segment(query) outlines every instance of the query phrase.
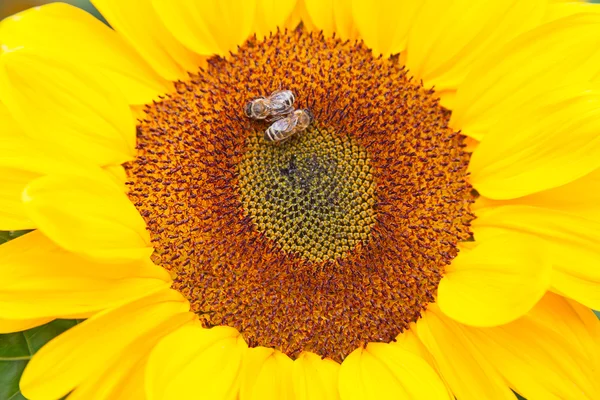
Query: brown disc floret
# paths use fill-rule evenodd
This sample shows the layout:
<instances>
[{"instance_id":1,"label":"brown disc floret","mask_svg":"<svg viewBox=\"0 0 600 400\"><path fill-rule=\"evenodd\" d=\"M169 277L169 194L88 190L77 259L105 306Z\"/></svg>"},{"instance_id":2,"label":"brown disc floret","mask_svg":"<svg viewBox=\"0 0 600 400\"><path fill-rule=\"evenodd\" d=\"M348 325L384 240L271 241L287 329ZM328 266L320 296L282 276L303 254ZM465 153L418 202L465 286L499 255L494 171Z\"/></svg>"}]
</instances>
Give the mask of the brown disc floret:
<instances>
[{"instance_id":1,"label":"brown disc floret","mask_svg":"<svg viewBox=\"0 0 600 400\"><path fill-rule=\"evenodd\" d=\"M434 92L413 81L396 59L375 58L362 43L351 43L302 30L275 34L261 41L253 37L228 58L211 57L206 68L176 86L177 91L146 108L146 118L139 123L137 159L126 166L130 180L130 198L147 222L155 250L154 259L174 275L174 287L187 297L204 326L229 325L239 329L251 346L276 347L293 357L305 349L340 361L357 347L369 341L390 341L415 321L434 298L445 268L457 254L457 243L469 237L471 189L465 177L469 156L464 150L463 137L448 127L449 112L440 106ZM282 143L270 143L262 137L270 122L251 120L243 110L250 99L268 95L278 89L290 89L296 94L296 108L307 108L315 115L312 125Z\"/></svg>"}]
</instances>

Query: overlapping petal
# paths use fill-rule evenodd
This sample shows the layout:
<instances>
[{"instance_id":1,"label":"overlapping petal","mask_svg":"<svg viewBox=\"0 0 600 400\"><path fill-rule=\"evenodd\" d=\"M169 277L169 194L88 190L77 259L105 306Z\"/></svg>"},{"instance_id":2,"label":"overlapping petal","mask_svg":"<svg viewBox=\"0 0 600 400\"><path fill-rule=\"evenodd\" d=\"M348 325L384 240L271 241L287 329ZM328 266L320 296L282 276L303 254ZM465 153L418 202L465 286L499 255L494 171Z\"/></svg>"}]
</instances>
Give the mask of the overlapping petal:
<instances>
[{"instance_id":1,"label":"overlapping petal","mask_svg":"<svg viewBox=\"0 0 600 400\"><path fill-rule=\"evenodd\" d=\"M239 398L242 400L256 400L271 399L290 400L295 399L292 384L292 371L293 361L286 355L274 349L262 347L250 348L245 356Z\"/></svg>"},{"instance_id":2,"label":"overlapping petal","mask_svg":"<svg viewBox=\"0 0 600 400\"><path fill-rule=\"evenodd\" d=\"M184 325L193 322L195 318L195 314L187 312L183 313L178 310L170 318L166 318L154 327L146 332L141 336L124 351L126 355L121 357L113 363L111 368L106 368L97 375L85 380L69 396L69 400L118 400L147 399L144 386L145 371L149 353L164 336Z\"/></svg>"},{"instance_id":3,"label":"overlapping petal","mask_svg":"<svg viewBox=\"0 0 600 400\"><path fill-rule=\"evenodd\" d=\"M67 63L63 60L36 52L34 49L16 48L3 48L0 52L0 100L8 109L29 137L43 144L47 152L69 153L74 156L83 155L98 165L118 164L133 158L135 143L135 127L131 112L124 96L114 84L107 82L104 76L87 69L85 65Z\"/></svg>"},{"instance_id":4,"label":"overlapping petal","mask_svg":"<svg viewBox=\"0 0 600 400\"><path fill-rule=\"evenodd\" d=\"M444 106L451 106L451 97L446 96L448 91L451 96L465 79L474 63L520 34L539 24L546 10L547 0L499 0L491 2L473 2L469 0L448 1L444 0L429 0L406 3L423 4L411 22L403 24L410 27L407 44L406 65L411 74L418 79L422 79L426 87L434 86ZM398 18L394 12L392 18Z\"/></svg>"},{"instance_id":5,"label":"overlapping petal","mask_svg":"<svg viewBox=\"0 0 600 400\"><path fill-rule=\"evenodd\" d=\"M498 235L510 232L516 232L543 240L547 244L546 248L553 266L552 287L560 293L592 308L600 309L600 270L598 266L600 262L600 222L556 210L524 205L506 205L479 209L477 213L478 218L473 221L473 227L477 241L486 242Z\"/></svg>"},{"instance_id":6,"label":"overlapping petal","mask_svg":"<svg viewBox=\"0 0 600 400\"><path fill-rule=\"evenodd\" d=\"M33 221L27 216L22 199L23 190L30 182L39 177L48 174L76 174L96 176L101 176L105 173L82 156L73 156L55 151L50 152L33 139L28 138L5 106L0 102L0 230L18 230L35 228Z\"/></svg>"},{"instance_id":7,"label":"overlapping petal","mask_svg":"<svg viewBox=\"0 0 600 400\"><path fill-rule=\"evenodd\" d=\"M493 366L483 353L470 348L469 344L465 341L460 329L461 325L445 316L435 304L431 304L420 320L416 323L415 332L431 356L433 364L456 398L463 400L497 399L506 400L514 400L514 394L507 386L502 376L494 370Z\"/></svg>"},{"instance_id":8,"label":"overlapping petal","mask_svg":"<svg viewBox=\"0 0 600 400\"><path fill-rule=\"evenodd\" d=\"M484 196L495 199L507 199L519 197L560 186L582 177L600 167L600 86L588 84L576 84L545 93L543 97L536 98L512 113L511 117L498 122L486 135L473 154L469 166L473 186Z\"/></svg>"},{"instance_id":9,"label":"overlapping petal","mask_svg":"<svg viewBox=\"0 0 600 400\"><path fill-rule=\"evenodd\" d=\"M322 30L325 36L332 36L333 34L344 39L356 39L359 35L353 18L352 11L354 5L351 1L341 0L331 0L327 1L311 0L304 0L304 5L306 8L308 20L315 26L310 28Z\"/></svg>"},{"instance_id":10,"label":"overlapping petal","mask_svg":"<svg viewBox=\"0 0 600 400\"><path fill-rule=\"evenodd\" d=\"M17 320L66 318L73 315L88 314L107 309L143 296L147 293L167 287L170 280L169 274L163 269L153 264L149 259L130 263L108 264L89 260L60 248L37 230L0 246L0 318Z\"/></svg>"},{"instance_id":11,"label":"overlapping petal","mask_svg":"<svg viewBox=\"0 0 600 400\"><path fill-rule=\"evenodd\" d=\"M515 233L490 237L472 250L460 253L447 268L438 288L438 305L445 314L462 323L477 326L493 326L507 323L520 317L530 310L541 298L549 288L552 268L543 243L535 238Z\"/></svg>"},{"instance_id":12,"label":"overlapping petal","mask_svg":"<svg viewBox=\"0 0 600 400\"><path fill-rule=\"evenodd\" d=\"M186 314L190 305L175 291L169 290L160 292L94 316L64 333L45 346L38 352L27 366L20 383L23 394L30 400L48 400L60 398L84 383L89 380L94 381L98 375L105 374L107 365L114 365L117 369L120 359L139 356L135 354L131 356L127 353L139 351L139 346L144 347L144 340L164 336L177 327L176 320L178 314Z\"/></svg>"},{"instance_id":13,"label":"overlapping petal","mask_svg":"<svg viewBox=\"0 0 600 400\"><path fill-rule=\"evenodd\" d=\"M103 170L112 181L122 188L123 193L127 192L126 182L128 181L127 174L124 167L121 165L111 165L103 168Z\"/></svg>"},{"instance_id":14,"label":"overlapping petal","mask_svg":"<svg viewBox=\"0 0 600 400\"><path fill-rule=\"evenodd\" d=\"M29 184L23 194L23 198L27 215L46 236L67 250L92 257L102 259L106 262L120 262L126 260L140 260L148 257L153 251L144 221L128 198L123 192L121 187L108 178L100 179L89 177L62 175L49 175L37 179Z\"/></svg>"},{"instance_id":15,"label":"overlapping petal","mask_svg":"<svg viewBox=\"0 0 600 400\"><path fill-rule=\"evenodd\" d=\"M174 36L174 32L164 26L159 15L163 10L154 8L151 1L136 2L115 0L93 0L92 2L113 27L161 77L169 81L175 81L188 78L187 71L196 71L203 58L180 43ZM172 9L176 8L172 2Z\"/></svg>"},{"instance_id":16,"label":"overlapping petal","mask_svg":"<svg viewBox=\"0 0 600 400\"><path fill-rule=\"evenodd\" d=\"M470 343L473 351L481 352L513 389L528 399L564 400L569 399L595 399L599 393L597 356L600 352L597 331L600 323L590 310L552 294L548 294L528 315L509 324L492 328L480 329L462 326L461 330L465 336L464 343ZM594 322L596 333L594 337L586 328L581 318L583 313L587 314L588 323Z\"/></svg>"},{"instance_id":17,"label":"overlapping petal","mask_svg":"<svg viewBox=\"0 0 600 400\"><path fill-rule=\"evenodd\" d=\"M340 398L340 391L338 387L338 382L340 370L340 364L330 359L324 359L314 353L306 352L302 352L293 363L292 372L292 386L294 391L295 399L300 400L308 400L317 399L321 400L330 399L335 400Z\"/></svg>"},{"instance_id":18,"label":"overlapping petal","mask_svg":"<svg viewBox=\"0 0 600 400\"><path fill-rule=\"evenodd\" d=\"M21 198L21 193L29 182L37 177L37 174L25 171L3 167L0 167L0 174L3 178L0 188L0 227L4 230L10 230L31 229L35 227L33 222L27 216Z\"/></svg>"},{"instance_id":19,"label":"overlapping petal","mask_svg":"<svg viewBox=\"0 0 600 400\"><path fill-rule=\"evenodd\" d=\"M155 8L162 22L180 43L199 54L210 55L216 54L223 55L234 50L250 36L256 23L255 19L257 6L257 0L234 0L227 2L216 0L208 0L201 2L190 0L179 1L176 7L170 0L152 0L152 4ZM289 2L284 2L283 6L290 14L292 10ZM284 20L279 10L278 17Z\"/></svg>"},{"instance_id":20,"label":"overlapping petal","mask_svg":"<svg viewBox=\"0 0 600 400\"><path fill-rule=\"evenodd\" d=\"M59 60L64 65L84 65L89 71L104 76L119 88L130 104L147 104L159 95L169 92L172 87L170 83L160 78L118 34L89 14L78 8L64 3L52 3L40 7L36 7L7 18L0 23L0 44L10 48L23 48Z\"/></svg>"},{"instance_id":21,"label":"overlapping petal","mask_svg":"<svg viewBox=\"0 0 600 400\"><path fill-rule=\"evenodd\" d=\"M595 221L600 221L600 190L600 168L582 177L567 184L514 199L497 201L485 198L479 198L475 205L476 208L486 208L507 205L527 205L542 208L547 208L572 214L587 219L591 219Z\"/></svg>"},{"instance_id":22,"label":"overlapping petal","mask_svg":"<svg viewBox=\"0 0 600 400\"><path fill-rule=\"evenodd\" d=\"M521 105L552 90L569 84L589 82L598 79L600 71L600 54L597 33L600 28L600 13L580 13L547 23L521 35L506 45L480 59L473 67L458 90L454 101L451 126L469 136L480 140L500 121L512 118L513 114Z\"/></svg>"},{"instance_id":23,"label":"overlapping petal","mask_svg":"<svg viewBox=\"0 0 600 400\"><path fill-rule=\"evenodd\" d=\"M146 379L145 383L149 400L197 398L218 399L236 399L240 388L242 371L242 361L247 351L247 345L238 331L232 328L221 326L209 329L205 329L196 324L184 326L161 340L151 353L148 362Z\"/></svg>"},{"instance_id":24,"label":"overlapping petal","mask_svg":"<svg viewBox=\"0 0 600 400\"><path fill-rule=\"evenodd\" d=\"M359 348L349 355L342 364L340 372L340 390L342 400L361 400L365 399L374 400L389 398L402 399L432 399L452 399L440 378L430 365L422 359L412 353L392 344L376 343L369 343L366 348Z\"/></svg>"},{"instance_id":25,"label":"overlapping petal","mask_svg":"<svg viewBox=\"0 0 600 400\"><path fill-rule=\"evenodd\" d=\"M384 1L352 0L352 16L357 29L360 34L360 38L373 50L375 54L382 54L386 56L399 53L406 49L409 31L414 24L413 20L418 11L422 7L422 2L417 0L397 1Z\"/></svg>"},{"instance_id":26,"label":"overlapping petal","mask_svg":"<svg viewBox=\"0 0 600 400\"><path fill-rule=\"evenodd\" d=\"M283 28L294 29L300 21L295 19L293 14L296 8L297 0L257 0L257 5L254 29L253 30L259 38L261 37L268 36L270 33Z\"/></svg>"}]
</instances>

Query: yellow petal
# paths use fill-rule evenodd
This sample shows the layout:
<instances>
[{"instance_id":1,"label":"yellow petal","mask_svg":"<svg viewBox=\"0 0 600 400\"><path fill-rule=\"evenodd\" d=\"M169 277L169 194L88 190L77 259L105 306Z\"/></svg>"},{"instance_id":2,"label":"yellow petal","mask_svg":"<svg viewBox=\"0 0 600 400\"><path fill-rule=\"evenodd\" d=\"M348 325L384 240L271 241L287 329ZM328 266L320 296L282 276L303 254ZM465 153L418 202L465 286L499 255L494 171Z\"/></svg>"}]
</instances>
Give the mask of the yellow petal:
<instances>
[{"instance_id":1,"label":"yellow petal","mask_svg":"<svg viewBox=\"0 0 600 400\"><path fill-rule=\"evenodd\" d=\"M136 2L116 0L93 0L92 2L112 26L140 55L162 78L171 81L188 79L187 71L196 71L202 60L202 58L183 46L162 23L151 1ZM179 7L179 3L172 3L172 7Z\"/></svg>"},{"instance_id":2,"label":"yellow petal","mask_svg":"<svg viewBox=\"0 0 600 400\"><path fill-rule=\"evenodd\" d=\"M438 289L438 305L446 315L462 323L475 326L493 326L507 323L518 318L530 310L541 298L549 288L552 270L551 265L544 248L544 243L530 237L516 233L489 238L468 252L461 252L446 269L446 273L440 282Z\"/></svg>"},{"instance_id":3,"label":"yellow petal","mask_svg":"<svg viewBox=\"0 0 600 400\"><path fill-rule=\"evenodd\" d=\"M94 316L57 337L45 346L35 355L27 366L21 379L20 386L24 396L32 400L54 400L65 395L88 379L105 372L107 368L118 364L125 350L156 330L165 329L164 322L179 314L186 313L190 306L176 291L166 290L156 294Z\"/></svg>"},{"instance_id":4,"label":"yellow petal","mask_svg":"<svg viewBox=\"0 0 600 400\"><path fill-rule=\"evenodd\" d=\"M546 9L546 0L499 0L491 2L474 2L470 0L449 1L445 0L426 0L411 25L407 47L406 65L412 76L423 80L426 87L434 86L437 92L456 90L465 79L474 62L508 42L513 38L539 24Z\"/></svg>"},{"instance_id":5,"label":"yellow petal","mask_svg":"<svg viewBox=\"0 0 600 400\"><path fill-rule=\"evenodd\" d=\"M371 48L376 55L381 54L385 56L399 53L405 50L407 44L408 34L411 27L414 22L413 20L422 3L420 0L384 1L352 0L352 15L361 37L367 46Z\"/></svg>"},{"instance_id":6,"label":"yellow petal","mask_svg":"<svg viewBox=\"0 0 600 400\"><path fill-rule=\"evenodd\" d=\"M496 235L511 232L516 232L540 239L546 243L546 247L554 270L552 278L552 287L559 292L592 308L600 309L600 267L600 223L574 215L554 210L528 206L511 205L477 210L477 217L472 223L476 240L484 242Z\"/></svg>"},{"instance_id":7,"label":"yellow petal","mask_svg":"<svg viewBox=\"0 0 600 400\"><path fill-rule=\"evenodd\" d=\"M55 173L59 174L70 173L77 175L87 175L92 174L96 176L104 175L102 170L92 163L85 157L81 155L71 155L56 151L50 151L42 144L37 141L26 136L24 132L5 106L0 102L0 135L0 166L2 167L31 172L40 175Z\"/></svg>"},{"instance_id":8,"label":"yellow petal","mask_svg":"<svg viewBox=\"0 0 600 400\"><path fill-rule=\"evenodd\" d=\"M314 31L322 28L317 28L313 21L312 21L306 8L306 0L297 0L296 5L290 16L286 22L286 28L290 30L296 29L301 23L303 28L309 31ZM324 7L329 7L328 3L324 3Z\"/></svg>"},{"instance_id":9,"label":"yellow petal","mask_svg":"<svg viewBox=\"0 0 600 400\"><path fill-rule=\"evenodd\" d=\"M20 319L65 318L75 314L92 313L121 304L168 286L170 279L169 274L162 268L153 264L149 259L130 263L109 264L91 261L59 247L38 231L34 231L0 246L0 314L1 318Z\"/></svg>"},{"instance_id":10,"label":"yellow petal","mask_svg":"<svg viewBox=\"0 0 600 400\"><path fill-rule=\"evenodd\" d=\"M107 166L102 169L107 173L109 178L113 180L114 183L121 187L124 193L126 193L128 189L126 183L128 180L126 172L123 166L119 165L110 165L112 166Z\"/></svg>"},{"instance_id":11,"label":"yellow petal","mask_svg":"<svg viewBox=\"0 0 600 400\"><path fill-rule=\"evenodd\" d=\"M338 381L339 377L340 364L330 359L323 359L319 356L313 353L307 352L302 352L294 362L292 372L292 384L296 400L332 400L339 399Z\"/></svg>"},{"instance_id":12,"label":"yellow petal","mask_svg":"<svg viewBox=\"0 0 600 400\"><path fill-rule=\"evenodd\" d=\"M239 332L231 327L219 326L209 329L205 329L197 325L186 325L161 340L151 353L147 366L146 387L149 400L176 399L189 399L202 398L218 400L223 399L237 399L241 378L242 359L247 351L247 346Z\"/></svg>"},{"instance_id":13,"label":"yellow petal","mask_svg":"<svg viewBox=\"0 0 600 400\"><path fill-rule=\"evenodd\" d=\"M598 384L598 372L588 354L599 354L598 337L590 337L577 313L566 305L566 301L558 296L549 294L549 301L545 298L530 314L507 325L493 328L479 329L465 327L464 332L468 341L490 361L511 387L526 398L533 399L563 400L568 399L596 399L600 391ZM561 327L566 325L577 331L580 336L568 335L563 337L564 330L554 329L553 324ZM564 303L558 308L550 308L560 302ZM583 340L587 345L579 346Z\"/></svg>"},{"instance_id":14,"label":"yellow petal","mask_svg":"<svg viewBox=\"0 0 600 400\"><path fill-rule=\"evenodd\" d=\"M511 119L513 114L521 105L554 89L569 84L588 81L597 76L600 71L600 51L595 38L600 27L600 13L581 13L567 18L563 18L541 26L523 34L505 46L477 62L458 90L450 123L452 127L471 137L480 140L500 121Z\"/></svg>"},{"instance_id":15,"label":"yellow petal","mask_svg":"<svg viewBox=\"0 0 600 400\"><path fill-rule=\"evenodd\" d=\"M30 9L3 20L0 24L0 44L12 48L22 47L58 59L65 65L76 65L83 64L90 71L104 76L115 84L122 92L130 104L144 104L149 103L158 96L171 90L171 85L156 74L117 33L83 10L64 3L54 3Z\"/></svg>"},{"instance_id":16,"label":"yellow petal","mask_svg":"<svg viewBox=\"0 0 600 400\"><path fill-rule=\"evenodd\" d=\"M26 214L22 199L22 192L29 183L42 175L53 173L62 173L91 174L99 176L103 174L102 170L81 157L70 157L69 155L56 152L50 152L35 141L25 136L23 132L4 105L0 102L0 131L2 135L0 139L0 230L15 230L36 228L33 223Z\"/></svg>"},{"instance_id":17,"label":"yellow petal","mask_svg":"<svg viewBox=\"0 0 600 400\"><path fill-rule=\"evenodd\" d=\"M132 113L135 119L139 122L146 118L146 114L145 110L147 107L147 105L136 105L130 107Z\"/></svg>"},{"instance_id":18,"label":"yellow petal","mask_svg":"<svg viewBox=\"0 0 600 400\"><path fill-rule=\"evenodd\" d=\"M67 250L106 260L121 261L147 258L151 253L152 249L144 221L133 205L119 187L107 178L104 180L88 177L50 175L39 178L28 185L23 194L23 198L28 216L44 234Z\"/></svg>"},{"instance_id":19,"label":"yellow petal","mask_svg":"<svg viewBox=\"0 0 600 400\"><path fill-rule=\"evenodd\" d=\"M554 188L531 194L520 198L501 201L487 199L482 197L479 198L475 205L477 207L485 207L507 205L527 205L544 208L547 208L574 214L578 216L600 222L600 177L600 168L581 178L567 184Z\"/></svg>"},{"instance_id":20,"label":"yellow petal","mask_svg":"<svg viewBox=\"0 0 600 400\"><path fill-rule=\"evenodd\" d=\"M36 226L27 215L21 197L22 193L25 187L33 180L39 176L38 174L9 168L0 167L0 227L1 230L11 230L32 229Z\"/></svg>"},{"instance_id":21,"label":"yellow petal","mask_svg":"<svg viewBox=\"0 0 600 400\"><path fill-rule=\"evenodd\" d=\"M577 265L570 268L555 268L552 279L553 281L553 291L570 298L575 299L582 304L597 310L600 309L600 286L597 278L590 279L586 276L579 273Z\"/></svg>"},{"instance_id":22,"label":"yellow petal","mask_svg":"<svg viewBox=\"0 0 600 400\"><path fill-rule=\"evenodd\" d=\"M409 330L403 332L396 337L396 341L389 344L394 346L398 346L403 349L412 353L424 360L435 370L435 361L424 345L419 339L416 333L416 323L412 323ZM442 381L445 386L450 398L453 398L452 391L448 384L442 378Z\"/></svg>"},{"instance_id":23,"label":"yellow petal","mask_svg":"<svg viewBox=\"0 0 600 400\"><path fill-rule=\"evenodd\" d=\"M593 311L577 302L553 293L547 293L537 306L524 318L533 321L538 325L555 332L567 343L575 348L575 352L584 359L586 363L600 367L600 319L597 318Z\"/></svg>"},{"instance_id":24,"label":"yellow petal","mask_svg":"<svg viewBox=\"0 0 600 400\"><path fill-rule=\"evenodd\" d=\"M345 40L358 38L359 34L354 22L352 14L352 4L350 1L342 0L318 1L320 0L306 0L304 1L308 16L315 29L322 30L325 36L328 37L335 35Z\"/></svg>"},{"instance_id":25,"label":"yellow petal","mask_svg":"<svg viewBox=\"0 0 600 400\"><path fill-rule=\"evenodd\" d=\"M294 399L292 388L292 368L293 362L288 356L276 350L263 347L258 347L249 349L244 360L244 364L239 398L242 400L290 400Z\"/></svg>"},{"instance_id":26,"label":"yellow petal","mask_svg":"<svg viewBox=\"0 0 600 400\"><path fill-rule=\"evenodd\" d=\"M471 184L484 196L494 199L508 199L522 196L563 185L586 175L600 167L600 139L598 135L600 128L600 87L596 85L580 84L545 93L542 98L537 98L524 105L509 118L500 121L489 131L473 153L469 166Z\"/></svg>"},{"instance_id":27,"label":"yellow petal","mask_svg":"<svg viewBox=\"0 0 600 400\"><path fill-rule=\"evenodd\" d=\"M431 365L433 366L431 355L429 354L427 350L417 336L415 332L415 324L413 323L410 329L403 332L396 337L396 341L391 343L392 345L400 347L404 350L408 351L425 360Z\"/></svg>"},{"instance_id":28,"label":"yellow petal","mask_svg":"<svg viewBox=\"0 0 600 400\"><path fill-rule=\"evenodd\" d=\"M0 53L0 99L31 138L44 144L48 152L58 151L78 155L83 155L98 165L119 164L132 158L135 151L135 125L127 103L121 92L103 76L87 69L84 65L74 64L64 64L60 60L44 56L31 50L21 48Z\"/></svg>"},{"instance_id":29,"label":"yellow petal","mask_svg":"<svg viewBox=\"0 0 600 400\"><path fill-rule=\"evenodd\" d=\"M22 331L43 325L53 320L53 318L46 318L24 319L10 319L0 318L0 334L16 332Z\"/></svg>"},{"instance_id":30,"label":"yellow petal","mask_svg":"<svg viewBox=\"0 0 600 400\"><path fill-rule=\"evenodd\" d=\"M596 12L600 12L600 7L596 4L591 3L587 3L584 1L561 1L550 4L544 17L544 21L548 22L567 17L571 15L581 13Z\"/></svg>"},{"instance_id":31,"label":"yellow petal","mask_svg":"<svg viewBox=\"0 0 600 400\"><path fill-rule=\"evenodd\" d=\"M462 332L462 325L444 316L435 304L430 304L427 310L417 322L415 330L420 340L431 355L437 371L450 388L455 397L462 400L494 400L498 399L507 400L514 400L514 395L502 378L493 368L490 362L486 359L486 355L471 349Z\"/></svg>"},{"instance_id":32,"label":"yellow petal","mask_svg":"<svg viewBox=\"0 0 600 400\"><path fill-rule=\"evenodd\" d=\"M183 45L199 54L208 55L216 54L223 55L234 50L249 37L255 24L255 19L257 0L232 0L225 2L218 0L207 0L200 2L193 0L184 0L174 3L168 0L152 0L152 3L165 26ZM284 2L286 9L289 5Z\"/></svg>"},{"instance_id":33,"label":"yellow petal","mask_svg":"<svg viewBox=\"0 0 600 400\"><path fill-rule=\"evenodd\" d=\"M33 179L39 176L22 170L8 167L11 164L3 163L4 160L12 155L14 150L13 142L23 137L22 131L18 124L10 114L4 105L0 101L0 214L0 230L11 230L30 229L35 227L32 222L26 215L21 199L21 194L25 186ZM24 152L20 155L25 156L26 148Z\"/></svg>"},{"instance_id":34,"label":"yellow petal","mask_svg":"<svg viewBox=\"0 0 600 400\"><path fill-rule=\"evenodd\" d=\"M267 36L272 32L275 33L278 27L285 27L294 10L297 0L257 0L255 26L253 30L259 38Z\"/></svg>"},{"instance_id":35,"label":"yellow petal","mask_svg":"<svg viewBox=\"0 0 600 400\"><path fill-rule=\"evenodd\" d=\"M83 381L69 396L69 400L118 400L147 399L144 390L145 368L150 352L162 338L182 326L195 320L195 314L189 312L176 314L141 336L125 350L121 354L117 362L109 367L105 367L102 372Z\"/></svg>"},{"instance_id":36,"label":"yellow petal","mask_svg":"<svg viewBox=\"0 0 600 400\"><path fill-rule=\"evenodd\" d=\"M451 399L443 383L440 378L427 362L411 353L391 344L377 343L369 343L366 349L362 348L357 349L347 357L342 364L340 372L340 390L342 400L354 400L405 399L409 400L430 399Z\"/></svg>"},{"instance_id":37,"label":"yellow petal","mask_svg":"<svg viewBox=\"0 0 600 400\"><path fill-rule=\"evenodd\" d=\"M146 365L149 355L145 355L140 361L132 367L130 371L122 373L123 377L122 379L107 396L107 400L147 400L148 398L145 388ZM104 382L99 382L97 386L102 386ZM179 328L179 325L175 325L174 329Z\"/></svg>"}]
</instances>

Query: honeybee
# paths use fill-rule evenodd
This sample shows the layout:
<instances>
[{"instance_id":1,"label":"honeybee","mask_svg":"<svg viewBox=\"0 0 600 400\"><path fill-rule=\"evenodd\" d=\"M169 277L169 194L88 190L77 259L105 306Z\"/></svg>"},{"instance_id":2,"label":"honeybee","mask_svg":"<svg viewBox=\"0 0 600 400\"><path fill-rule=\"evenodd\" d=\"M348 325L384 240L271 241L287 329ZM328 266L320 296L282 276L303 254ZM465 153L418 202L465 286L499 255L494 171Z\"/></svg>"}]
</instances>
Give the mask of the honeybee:
<instances>
[{"instance_id":1,"label":"honeybee","mask_svg":"<svg viewBox=\"0 0 600 400\"><path fill-rule=\"evenodd\" d=\"M304 130L309 126L313 119L312 113L306 109L301 110L295 110L287 116L276 121L265 131L264 136L265 139L272 142L280 142L284 141L292 136L296 133Z\"/></svg>"},{"instance_id":2,"label":"honeybee","mask_svg":"<svg viewBox=\"0 0 600 400\"><path fill-rule=\"evenodd\" d=\"M245 113L249 118L258 119L264 119L268 118L273 119L277 119L293 111L293 106L295 99L293 92L289 90L280 90L274 92L268 97L259 97L247 103L245 107Z\"/></svg>"}]
</instances>

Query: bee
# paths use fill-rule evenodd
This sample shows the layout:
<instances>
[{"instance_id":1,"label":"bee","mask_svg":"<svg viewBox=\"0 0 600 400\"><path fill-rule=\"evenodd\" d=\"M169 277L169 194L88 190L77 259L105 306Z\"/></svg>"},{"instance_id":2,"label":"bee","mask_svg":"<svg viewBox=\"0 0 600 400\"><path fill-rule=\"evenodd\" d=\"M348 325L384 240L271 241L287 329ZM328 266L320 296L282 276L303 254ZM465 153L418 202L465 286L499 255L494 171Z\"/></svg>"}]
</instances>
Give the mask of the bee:
<instances>
[{"instance_id":1,"label":"bee","mask_svg":"<svg viewBox=\"0 0 600 400\"><path fill-rule=\"evenodd\" d=\"M264 137L267 141L276 142L281 142L286 140L298 132L305 130L310 124L314 118L310 110L304 109L302 110L296 110L285 117L274 122L264 133Z\"/></svg>"},{"instance_id":2,"label":"bee","mask_svg":"<svg viewBox=\"0 0 600 400\"><path fill-rule=\"evenodd\" d=\"M259 97L247 103L245 107L245 114L250 118L262 120L267 118L277 119L286 115L292 112L295 99L293 92L289 90L280 90L274 92L268 97Z\"/></svg>"}]
</instances>

